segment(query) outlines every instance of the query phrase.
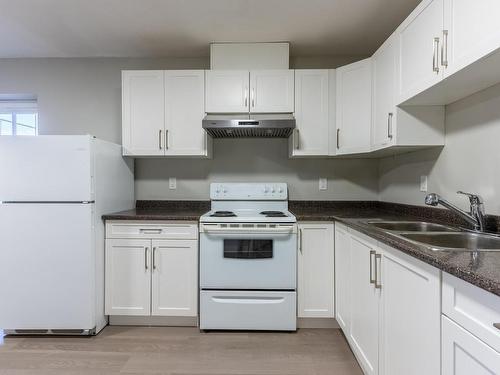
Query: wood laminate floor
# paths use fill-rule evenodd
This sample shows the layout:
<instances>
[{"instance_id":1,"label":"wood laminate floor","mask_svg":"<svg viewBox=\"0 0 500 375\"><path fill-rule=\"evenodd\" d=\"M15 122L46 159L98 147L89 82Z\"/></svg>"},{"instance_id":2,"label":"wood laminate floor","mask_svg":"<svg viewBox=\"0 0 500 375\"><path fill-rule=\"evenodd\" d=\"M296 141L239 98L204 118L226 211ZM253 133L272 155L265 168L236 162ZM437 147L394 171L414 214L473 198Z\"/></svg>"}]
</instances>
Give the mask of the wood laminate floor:
<instances>
[{"instance_id":1,"label":"wood laminate floor","mask_svg":"<svg viewBox=\"0 0 500 375\"><path fill-rule=\"evenodd\" d=\"M179 327L112 327L108 326L96 337L3 337L0 330L0 375L52 374L56 375L93 374L148 374L183 375L344 375L363 374L339 329L302 329L295 333L239 332L218 332L200 333L197 328Z\"/></svg>"}]
</instances>

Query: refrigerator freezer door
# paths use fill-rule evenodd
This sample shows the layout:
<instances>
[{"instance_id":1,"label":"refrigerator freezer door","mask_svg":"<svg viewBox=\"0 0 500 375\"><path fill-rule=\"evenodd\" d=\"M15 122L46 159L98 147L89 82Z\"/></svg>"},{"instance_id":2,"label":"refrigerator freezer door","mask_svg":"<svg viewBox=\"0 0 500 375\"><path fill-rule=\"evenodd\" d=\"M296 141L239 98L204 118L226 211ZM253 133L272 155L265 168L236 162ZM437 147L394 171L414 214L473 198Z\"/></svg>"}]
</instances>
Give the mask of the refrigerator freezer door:
<instances>
[{"instance_id":1,"label":"refrigerator freezer door","mask_svg":"<svg viewBox=\"0 0 500 375\"><path fill-rule=\"evenodd\" d=\"M93 201L93 181L92 138L88 136L21 136L17 137L3 136L0 140L0 201L29 201L33 202L54 201Z\"/></svg>"},{"instance_id":2,"label":"refrigerator freezer door","mask_svg":"<svg viewBox=\"0 0 500 375\"><path fill-rule=\"evenodd\" d=\"M0 329L91 329L95 327L95 268L94 237L92 228L93 204L29 204L0 204L0 231L1 235L0 258Z\"/></svg>"}]
</instances>

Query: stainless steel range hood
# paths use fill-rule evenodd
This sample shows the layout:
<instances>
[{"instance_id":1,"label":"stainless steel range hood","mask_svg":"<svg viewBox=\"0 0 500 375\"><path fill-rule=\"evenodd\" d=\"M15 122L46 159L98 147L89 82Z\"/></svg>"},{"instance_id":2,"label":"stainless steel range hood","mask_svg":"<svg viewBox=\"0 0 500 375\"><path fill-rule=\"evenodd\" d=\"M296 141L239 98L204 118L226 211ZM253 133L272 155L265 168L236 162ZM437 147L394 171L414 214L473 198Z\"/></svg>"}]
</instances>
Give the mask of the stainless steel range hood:
<instances>
[{"instance_id":1,"label":"stainless steel range hood","mask_svg":"<svg viewBox=\"0 0 500 375\"><path fill-rule=\"evenodd\" d=\"M206 115L202 122L203 127L213 138L249 138L253 137L276 138L288 138L292 133L295 127L295 119L292 114L251 114L245 113L243 114L212 114Z\"/></svg>"}]
</instances>

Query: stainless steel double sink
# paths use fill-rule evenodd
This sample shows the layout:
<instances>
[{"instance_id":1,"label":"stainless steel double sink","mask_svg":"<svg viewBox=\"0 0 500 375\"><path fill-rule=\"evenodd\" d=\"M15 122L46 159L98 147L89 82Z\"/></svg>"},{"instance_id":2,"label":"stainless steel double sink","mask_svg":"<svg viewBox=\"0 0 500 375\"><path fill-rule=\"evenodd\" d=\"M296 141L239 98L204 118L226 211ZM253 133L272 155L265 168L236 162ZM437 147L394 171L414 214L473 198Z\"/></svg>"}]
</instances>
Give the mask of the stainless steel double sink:
<instances>
[{"instance_id":1,"label":"stainless steel double sink","mask_svg":"<svg viewBox=\"0 0 500 375\"><path fill-rule=\"evenodd\" d=\"M477 252L478 251L500 251L500 236L492 234L474 232L460 229L445 225L421 221L393 221L369 220L365 222L372 226L380 229L416 244L424 246L429 249L435 251Z\"/></svg>"}]
</instances>

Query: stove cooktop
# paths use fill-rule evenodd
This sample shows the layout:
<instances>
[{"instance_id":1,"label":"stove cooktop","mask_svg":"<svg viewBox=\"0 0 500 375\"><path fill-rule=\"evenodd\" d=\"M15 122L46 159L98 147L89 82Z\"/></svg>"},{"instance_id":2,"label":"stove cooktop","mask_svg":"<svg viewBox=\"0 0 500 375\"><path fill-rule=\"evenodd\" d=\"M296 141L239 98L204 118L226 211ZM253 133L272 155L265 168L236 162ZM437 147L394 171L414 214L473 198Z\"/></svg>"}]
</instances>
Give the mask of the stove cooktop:
<instances>
[{"instance_id":1,"label":"stove cooktop","mask_svg":"<svg viewBox=\"0 0 500 375\"><path fill-rule=\"evenodd\" d=\"M246 209L244 210L236 210L232 211L226 210L221 210L211 211L201 216L200 221L203 222L222 222L220 221L229 222L296 222L296 217L287 211L269 210L264 211L252 209Z\"/></svg>"}]
</instances>

